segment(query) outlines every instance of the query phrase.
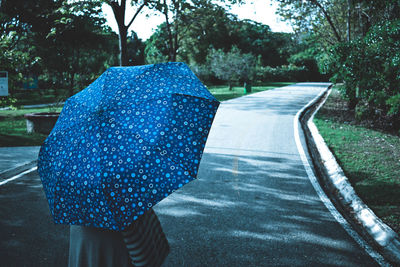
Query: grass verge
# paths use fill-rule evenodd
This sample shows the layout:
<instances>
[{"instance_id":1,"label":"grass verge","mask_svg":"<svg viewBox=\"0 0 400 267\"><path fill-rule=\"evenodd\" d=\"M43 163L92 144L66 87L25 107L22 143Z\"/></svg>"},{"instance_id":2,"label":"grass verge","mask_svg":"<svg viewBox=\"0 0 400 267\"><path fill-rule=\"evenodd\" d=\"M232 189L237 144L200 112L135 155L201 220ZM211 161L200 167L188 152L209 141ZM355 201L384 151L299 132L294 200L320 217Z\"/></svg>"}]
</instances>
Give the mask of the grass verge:
<instances>
[{"instance_id":1,"label":"grass verge","mask_svg":"<svg viewBox=\"0 0 400 267\"><path fill-rule=\"evenodd\" d=\"M26 121L23 116L28 113L56 111L57 112L61 111L61 108L52 109L46 108L37 108L33 109L26 109L8 110L4 110L0 111L0 146L4 147L5 146L9 147L14 146L30 146L41 145L47 136L43 134L33 133L31 134L27 133Z\"/></svg>"},{"instance_id":2,"label":"grass verge","mask_svg":"<svg viewBox=\"0 0 400 267\"><path fill-rule=\"evenodd\" d=\"M400 138L391 134L372 129L367 128L357 121L348 109L346 103L342 98L337 90L332 90L331 94L324 105L316 115L314 121L322 136L343 169L350 182L359 196L375 213L379 217L395 231L400 235Z\"/></svg>"},{"instance_id":3,"label":"grass verge","mask_svg":"<svg viewBox=\"0 0 400 267\"><path fill-rule=\"evenodd\" d=\"M26 105L43 104L52 103L56 103L64 101L67 97L68 91L64 89L57 89L57 93L54 89L33 89L29 90L18 90L11 95L17 100L17 106Z\"/></svg>"},{"instance_id":4,"label":"grass verge","mask_svg":"<svg viewBox=\"0 0 400 267\"><path fill-rule=\"evenodd\" d=\"M208 86L209 91L213 94L216 99L220 101L223 101L243 96L245 95L244 88L245 87L235 86L231 89L233 90L229 90L229 87L225 85L221 86ZM255 93L267 90L270 90L274 88L281 87L289 85L294 84L293 82L270 82L272 83L267 83L260 86L252 86L252 92L250 93Z\"/></svg>"}]
</instances>

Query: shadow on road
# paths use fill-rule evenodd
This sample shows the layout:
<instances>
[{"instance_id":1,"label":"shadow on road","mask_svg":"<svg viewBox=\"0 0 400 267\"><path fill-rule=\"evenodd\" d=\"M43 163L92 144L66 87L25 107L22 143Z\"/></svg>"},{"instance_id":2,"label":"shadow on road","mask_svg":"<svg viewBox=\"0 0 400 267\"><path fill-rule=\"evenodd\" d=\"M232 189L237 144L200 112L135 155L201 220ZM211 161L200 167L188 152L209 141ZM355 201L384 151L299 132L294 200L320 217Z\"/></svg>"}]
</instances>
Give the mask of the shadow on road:
<instances>
[{"instance_id":1,"label":"shadow on road","mask_svg":"<svg viewBox=\"0 0 400 267\"><path fill-rule=\"evenodd\" d=\"M34 172L0 187L0 230L1 234L0 247L0 266L67 266L69 230L68 226L62 225L55 225L51 216L47 202L37 172Z\"/></svg>"},{"instance_id":2,"label":"shadow on road","mask_svg":"<svg viewBox=\"0 0 400 267\"><path fill-rule=\"evenodd\" d=\"M259 151L246 151L239 157L227 148L227 153L205 153L199 174L199 179L189 184L157 205L156 209L171 246L171 252L164 266L242 266L246 264L252 266L375 266L374 262L354 248L351 240L337 239L338 235L342 236L342 230L325 210L318 198L307 183L302 165L295 159L295 155L282 153L271 153ZM0 223L2 240L0 254L2 261L0 266L66 266L68 251L68 226L53 224L48 207L37 173L33 173L0 188L1 214Z\"/></svg>"},{"instance_id":3,"label":"shadow on road","mask_svg":"<svg viewBox=\"0 0 400 267\"><path fill-rule=\"evenodd\" d=\"M171 254L167 260L166 266L242 266L247 265L256 266L377 266L374 262L359 249L355 250L352 239L345 240L336 238L339 233L342 237L344 231L329 214L311 187L302 165L290 154L246 156L241 155L239 158L233 154L208 153L204 155L198 179L159 204L156 210L160 217L171 245Z\"/></svg>"}]
</instances>

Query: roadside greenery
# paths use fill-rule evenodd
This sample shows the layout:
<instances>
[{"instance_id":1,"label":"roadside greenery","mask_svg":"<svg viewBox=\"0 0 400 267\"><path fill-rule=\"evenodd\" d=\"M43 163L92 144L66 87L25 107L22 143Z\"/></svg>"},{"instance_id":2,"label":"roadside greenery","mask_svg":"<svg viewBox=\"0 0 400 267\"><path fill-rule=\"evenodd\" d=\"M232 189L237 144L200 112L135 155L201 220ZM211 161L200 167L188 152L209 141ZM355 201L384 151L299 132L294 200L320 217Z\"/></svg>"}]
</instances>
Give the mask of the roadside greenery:
<instances>
[{"instance_id":1,"label":"roadside greenery","mask_svg":"<svg viewBox=\"0 0 400 267\"><path fill-rule=\"evenodd\" d=\"M0 146L38 146L42 144L45 139L46 139L47 135L36 133L27 133L26 118L25 120L24 115L29 113L44 112L60 112L62 107L55 108L55 109L47 107L45 108L19 109L7 110L0 110Z\"/></svg>"},{"instance_id":2,"label":"roadside greenery","mask_svg":"<svg viewBox=\"0 0 400 267\"><path fill-rule=\"evenodd\" d=\"M357 120L367 120L372 124L379 124L400 134L400 2L396 0L373 0L369 1L357 0L314 0L310 1L296 0L277 0L280 6L279 13L293 25L296 33L302 35L308 45L305 50L291 57L291 60L297 60L300 55L307 56L307 54L317 59L320 71L330 77L334 83L344 82L340 90L347 101L350 109L355 111Z\"/></svg>"},{"instance_id":3,"label":"roadside greenery","mask_svg":"<svg viewBox=\"0 0 400 267\"><path fill-rule=\"evenodd\" d=\"M346 43L341 43L335 46L331 51L330 64L330 68L334 73L332 79L334 82L339 81L344 81L344 85L340 89L348 100L351 108L355 108L357 119L364 120L380 120L384 121L395 129L400 131L400 23L400 19L381 23L371 28L367 35L363 38Z\"/></svg>"},{"instance_id":4,"label":"roadside greenery","mask_svg":"<svg viewBox=\"0 0 400 267\"><path fill-rule=\"evenodd\" d=\"M210 91L217 100L222 101L223 101L239 97L246 95L245 91L243 86L232 86L232 87L225 85L222 85L218 86L208 86L209 91ZM252 92L250 93L255 93L259 92L273 89L278 87L287 86L293 84L292 82L273 82L269 83L263 84L259 86L253 86L252 88Z\"/></svg>"},{"instance_id":5,"label":"roadside greenery","mask_svg":"<svg viewBox=\"0 0 400 267\"><path fill-rule=\"evenodd\" d=\"M0 97L1 106L12 105L12 99L19 100L18 95L22 88L32 87L40 91L44 101L61 101L83 89L109 67L117 65L138 65L171 61L182 61L187 63L206 84L224 84L231 82L252 83L278 81L309 81L321 79L314 59L309 57L310 64L303 60L292 60L291 56L305 49L302 38L290 33L272 32L269 26L249 20L241 20L227 11L226 3L238 1L226 1L218 2L202 0L189 1L132 1L98 0L72 1L62 0L56 1L40 0L36 1L14 0L1 0L0 5L0 48L0 69L9 72L9 89L10 97ZM141 11L145 5L156 14L160 14L166 19L146 42L139 39L134 31L128 32L129 23L125 24L122 17L133 19L142 15ZM106 24L101 8L104 3L112 7L121 27L119 34L114 33ZM125 7L130 4L135 6L137 13L128 14ZM229 74L225 67L236 66ZM217 61L220 57L225 57L225 61ZM226 58L233 53L236 57ZM49 95L50 90L55 91Z\"/></svg>"},{"instance_id":6,"label":"roadside greenery","mask_svg":"<svg viewBox=\"0 0 400 267\"><path fill-rule=\"evenodd\" d=\"M363 124L356 119L355 113L350 110L346 103L337 90L332 92L327 101L317 114L314 121L324 139L338 161L355 190L360 197L378 216L398 233L400 233L400 140L397 136L383 131L370 128L368 124Z\"/></svg>"},{"instance_id":7,"label":"roadside greenery","mask_svg":"<svg viewBox=\"0 0 400 267\"><path fill-rule=\"evenodd\" d=\"M208 56L208 64L210 65L211 71L216 77L222 80L228 81L229 90L232 90L232 83L241 81L249 83L254 79L256 63L256 58L250 53L246 54L242 54L239 49L234 45L231 50L226 53L221 49L217 50L213 49L210 50Z\"/></svg>"}]
</instances>

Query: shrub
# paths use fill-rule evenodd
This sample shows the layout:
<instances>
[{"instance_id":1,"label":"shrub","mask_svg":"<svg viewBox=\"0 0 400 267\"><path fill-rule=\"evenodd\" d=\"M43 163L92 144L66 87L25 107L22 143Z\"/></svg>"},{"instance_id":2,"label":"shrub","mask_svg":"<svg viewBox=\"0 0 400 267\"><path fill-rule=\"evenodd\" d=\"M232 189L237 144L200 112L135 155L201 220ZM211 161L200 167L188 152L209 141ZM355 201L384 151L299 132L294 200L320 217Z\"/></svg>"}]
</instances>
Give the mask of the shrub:
<instances>
[{"instance_id":1,"label":"shrub","mask_svg":"<svg viewBox=\"0 0 400 267\"><path fill-rule=\"evenodd\" d=\"M361 114L377 114L376 119L379 120L389 118L395 130L400 127L396 115L400 114L400 19L379 24L372 27L365 37L357 40L338 44L331 51L330 61L328 65L330 70L334 74L331 80L334 82L344 82L341 92L349 101L349 107L352 109L357 108L356 112L360 118L366 117Z\"/></svg>"},{"instance_id":2,"label":"shrub","mask_svg":"<svg viewBox=\"0 0 400 267\"><path fill-rule=\"evenodd\" d=\"M303 81L307 81L307 70L305 66L300 67L293 65L282 65L284 66L272 67L268 66L264 67L259 67L257 73L257 80L264 81L273 81L277 82L290 81L298 82Z\"/></svg>"},{"instance_id":3,"label":"shrub","mask_svg":"<svg viewBox=\"0 0 400 267\"><path fill-rule=\"evenodd\" d=\"M11 96L0 96L0 108L8 108L15 109L15 106L17 102L17 99Z\"/></svg>"}]
</instances>

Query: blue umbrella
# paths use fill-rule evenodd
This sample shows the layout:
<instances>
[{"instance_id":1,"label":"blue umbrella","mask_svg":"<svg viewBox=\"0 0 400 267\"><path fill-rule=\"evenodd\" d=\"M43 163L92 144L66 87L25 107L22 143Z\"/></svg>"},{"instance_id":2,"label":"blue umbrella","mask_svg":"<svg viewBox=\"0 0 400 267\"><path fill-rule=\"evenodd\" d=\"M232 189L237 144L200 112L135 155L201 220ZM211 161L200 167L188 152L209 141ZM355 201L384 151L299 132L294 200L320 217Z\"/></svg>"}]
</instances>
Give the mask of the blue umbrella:
<instances>
[{"instance_id":1,"label":"blue umbrella","mask_svg":"<svg viewBox=\"0 0 400 267\"><path fill-rule=\"evenodd\" d=\"M81 225L122 231L147 210L179 188L196 178L199 165L211 125L219 103L184 63L166 63L162 64L133 67L114 67L109 69L85 89L71 97L67 100L55 126L42 146L39 154L38 169L53 217L56 223Z\"/></svg>"}]
</instances>

